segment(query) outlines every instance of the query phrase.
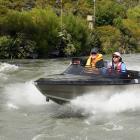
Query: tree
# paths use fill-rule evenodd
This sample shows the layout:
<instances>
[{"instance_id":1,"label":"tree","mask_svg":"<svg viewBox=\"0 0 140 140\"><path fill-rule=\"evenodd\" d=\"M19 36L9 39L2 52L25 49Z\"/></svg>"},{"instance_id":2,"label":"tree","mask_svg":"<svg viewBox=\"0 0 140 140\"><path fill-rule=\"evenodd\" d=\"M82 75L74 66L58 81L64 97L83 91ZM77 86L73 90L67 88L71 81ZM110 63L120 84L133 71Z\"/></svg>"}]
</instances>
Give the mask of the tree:
<instances>
[{"instance_id":1,"label":"tree","mask_svg":"<svg viewBox=\"0 0 140 140\"><path fill-rule=\"evenodd\" d=\"M120 31L116 28L109 25L107 26L98 27L97 30L99 33L99 35L101 43L101 47L104 53L113 53L115 51L119 51L119 49L121 46L121 35Z\"/></svg>"},{"instance_id":2,"label":"tree","mask_svg":"<svg viewBox=\"0 0 140 140\"><path fill-rule=\"evenodd\" d=\"M34 53L36 45L36 42L33 41L28 38L28 36L22 33L18 33L17 35L16 33L15 39L14 37L12 43L9 47L9 52L10 58L28 58L32 57L33 52Z\"/></svg>"},{"instance_id":3,"label":"tree","mask_svg":"<svg viewBox=\"0 0 140 140\"><path fill-rule=\"evenodd\" d=\"M66 29L68 32L72 36L74 47L75 45L76 53L77 55L81 54L85 55L86 53L85 49L86 50L88 50L88 44L87 40L88 42L89 31L87 23L81 18L80 17L76 17L71 14L64 16L64 18L63 18Z\"/></svg>"},{"instance_id":4,"label":"tree","mask_svg":"<svg viewBox=\"0 0 140 140\"><path fill-rule=\"evenodd\" d=\"M65 26L63 26L61 31L59 33L59 37L58 35L60 43L59 44L57 49L60 51L60 55L63 56L72 56L76 51L76 50L73 43L72 42L72 37L67 31L65 28Z\"/></svg>"},{"instance_id":5,"label":"tree","mask_svg":"<svg viewBox=\"0 0 140 140\"><path fill-rule=\"evenodd\" d=\"M35 46L36 44L35 42L28 39L27 40L27 35L19 33L14 37L16 38L13 38L9 36L4 36L0 37L0 58L8 58L6 59L12 58L10 59L17 58L27 58L32 57L32 53L33 54L35 50Z\"/></svg>"},{"instance_id":6,"label":"tree","mask_svg":"<svg viewBox=\"0 0 140 140\"><path fill-rule=\"evenodd\" d=\"M134 7L140 4L140 1L138 0L117 0L119 4L120 3L122 6L123 4L126 8L127 9Z\"/></svg>"},{"instance_id":7,"label":"tree","mask_svg":"<svg viewBox=\"0 0 140 140\"><path fill-rule=\"evenodd\" d=\"M96 30L91 30L90 34L88 38L88 46L89 46L87 50L85 50L89 52L86 53L90 52L91 49L94 48L99 48L100 51L102 51L101 46L100 36L98 35L100 35L98 31Z\"/></svg>"},{"instance_id":8,"label":"tree","mask_svg":"<svg viewBox=\"0 0 140 140\"><path fill-rule=\"evenodd\" d=\"M127 13L127 17L130 19L137 20L135 21L139 23L140 21L140 5L139 5L133 8L129 9L128 9Z\"/></svg>"},{"instance_id":9,"label":"tree","mask_svg":"<svg viewBox=\"0 0 140 140\"><path fill-rule=\"evenodd\" d=\"M10 46L11 46L13 41L11 37L9 36L1 36L0 39L0 58L4 59L5 58L10 58Z\"/></svg>"},{"instance_id":10,"label":"tree","mask_svg":"<svg viewBox=\"0 0 140 140\"><path fill-rule=\"evenodd\" d=\"M96 10L97 8L96 12L97 10L96 15L96 25L100 25L98 26L105 25L113 25L113 20L119 16L122 17L126 16L125 15L125 10L123 6L118 4L118 3L115 2L111 0L105 1L107 0L102 0L100 1L97 2Z\"/></svg>"},{"instance_id":11,"label":"tree","mask_svg":"<svg viewBox=\"0 0 140 140\"><path fill-rule=\"evenodd\" d=\"M19 0L0 0L0 7L4 7L10 9L21 11L24 10L28 10L32 9L35 5L35 0L21 0L23 1Z\"/></svg>"},{"instance_id":12,"label":"tree","mask_svg":"<svg viewBox=\"0 0 140 140\"><path fill-rule=\"evenodd\" d=\"M121 26L120 30L122 34L121 42L122 46L122 52L125 53L136 52L134 51L138 48L137 44L137 40L135 35L135 31L133 30L133 26L132 28L131 29L131 25L134 26L133 25L132 22L134 21L129 21L127 19L127 23L126 20L123 21L123 26Z\"/></svg>"}]
</instances>

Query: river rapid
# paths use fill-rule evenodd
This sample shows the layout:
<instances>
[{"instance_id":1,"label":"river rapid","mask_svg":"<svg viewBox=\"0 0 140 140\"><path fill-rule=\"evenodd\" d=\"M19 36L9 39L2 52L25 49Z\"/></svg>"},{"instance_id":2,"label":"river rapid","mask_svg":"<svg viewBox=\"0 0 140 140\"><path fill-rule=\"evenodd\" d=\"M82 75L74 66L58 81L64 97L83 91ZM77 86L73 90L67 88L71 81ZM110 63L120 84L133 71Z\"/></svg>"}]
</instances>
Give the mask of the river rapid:
<instances>
[{"instance_id":1,"label":"river rapid","mask_svg":"<svg viewBox=\"0 0 140 140\"><path fill-rule=\"evenodd\" d=\"M59 105L51 101L46 103L44 96L38 91L33 82L40 77L46 76L52 74L57 74L62 72L66 69L70 62L70 59L47 59L45 60L1 60L0 65L0 133L0 140L133 140L139 140L140 134L140 85L136 88L131 87L119 93L115 90L111 97L106 97L103 92L108 92L107 90L102 92L98 97L97 93L95 96L90 93L76 99L72 100L70 104L63 105ZM123 55L123 59L126 64L128 69L135 70L140 70L140 54L133 54L129 55ZM109 60L107 56L104 57Z\"/></svg>"}]
</instances>

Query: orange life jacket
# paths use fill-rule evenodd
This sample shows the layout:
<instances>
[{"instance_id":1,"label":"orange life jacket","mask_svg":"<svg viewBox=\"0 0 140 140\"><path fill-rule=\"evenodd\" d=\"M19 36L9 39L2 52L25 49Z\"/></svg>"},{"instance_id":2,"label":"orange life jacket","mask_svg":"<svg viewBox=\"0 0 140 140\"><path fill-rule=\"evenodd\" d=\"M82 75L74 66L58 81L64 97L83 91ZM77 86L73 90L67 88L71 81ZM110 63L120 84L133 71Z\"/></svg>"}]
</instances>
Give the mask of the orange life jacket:
<instances>
[{"instance_id":1,"label":"orange life jacket","mask_svg":"<svg viewBox=\"0 0 140 140\"><path fill-rule=\"evenodd\" d=\"M91 55L90 57L89 55L88 61L87 59L86 67L91 67L95 68L96 67L96 63L101 60L103 59L103 58L102 54L97 54L97 56L94 60Z\"/></svg>"}]
</instances>

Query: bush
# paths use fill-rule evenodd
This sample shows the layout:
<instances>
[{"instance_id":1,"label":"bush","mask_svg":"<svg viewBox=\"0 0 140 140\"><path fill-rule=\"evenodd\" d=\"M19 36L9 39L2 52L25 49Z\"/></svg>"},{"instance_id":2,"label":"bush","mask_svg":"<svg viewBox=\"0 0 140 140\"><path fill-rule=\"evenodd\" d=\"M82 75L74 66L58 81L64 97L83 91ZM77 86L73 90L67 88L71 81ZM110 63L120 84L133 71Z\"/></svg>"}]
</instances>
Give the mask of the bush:
<instances>
[{"instance_id":1,"label":"bush","mask_svg":"<svg viewBox=\"0 0 140 140\"><path fill-rule=\"evenodd\" d=\"M1 36L0 39L0 58L4 59L5 58L10 58L10 48L12 44L13 41L11 37L9 36Z\"/></svg>"},{"instance_id":2,"label":"bush","mask_svg":"<svg viewBox=\"0 0 140 140\"><path fill-rule=\"evenodd\" d=\"M35 42L30 40L31 39L28 39L27 35L26 35L22 33L18 33L14 39L13 40L12 47L11 45L10 53L12 58L28 58L32 57L33 52L34 54L36 44Z\"/></svg>"},{"instance_id":3,"label":"bush","mask_svg":"<svg viewBox=\"0 0 140 140\"><path fill-rule=\"evenodd\" d=\"M39 57L47 57L48 53L55 48L56 48L56 44L58 43L58 28L60 27L59 24L59 20L55 13L49 8L47 9L34 9L28 12L26 11L21 12L15 11L10 11L7 15L5 19L2 23L1 26L6 34L8 34L14 38L15 37L17 33L22 33L27 35L28 39L33 41L36 42L36 49L38 52Z\"/></svg>"},{"instance_id":4,"label":"bush","mask_svg":"<svg viewBox=\"0 0 140 140\"><path fill-rule=\"evenodd\" d=\"M87 23L83 20L81 18L73 16L74 15L69 14L69 15L64 16L64 22L66 29L68 32L69 33L71 34L74 46L76 50L76 54L78 55L79 54L85 54L85 50L89 49L88 48L88 44L87 40L88 42L89 31Z\"/></svg>"},{"instance_id":5,"label":"bush","mask_svg":"<svg viewBox=\"0 0 140 140\"><path fill-rule=\"evenodd\" d=\"M98 27L97 30L99 33L101 43L101 47L104 53L111 53L115 51L118 51L121 46L121 34L119 30L114 27L110 26L101 26L103 27Z\"/></svg>"},{"instance_id":6,"label":"bush","mask_svg":"<svg viewBox=\"0 0 140 140\"><path fill-rule=\"evenodd\" d=\"M89 35L88 38L88 47L89 45L87 52L88 50L88 54L92 48L99 48L100 51L102 51L101 47L101 43L99 33L96 29L94 30L92 30Z\"/></svg>"},{"instance_id":7,"label":"bush","mask_svg":"<svg viewBox=\"0 0 140 140\"><path fill-rule=\"evenodd\" d=\"M114 1L110 0L106 1L107 0L101 0L103 1L98 1L97 3L96 10L97 8L96 13L96 25L102 26L103 25L113 25L113 20L118 17L125 17L125 8L121 5L117 3Z\"/></svg>"},{"instance_id":8,"label":"bush","mask_svg":"<svg viewBox=\"0 0 140 140\"><path fill-rule=\"evenodd\" d=\"M14 38L9 37L11 36L4 36L0 37L0 58L12 58L10 59L15 58L28 58L32 57L32 53L33 55L35 48L35 44L36 46L35 42L31 41L32 40L27 39L25 34L20 34L20 33Z\"/></svg>"},{"instance_id":9,"label":"bush","mask_svg":"<svg viewBox=\"0 0 140 140\"><path fill-rule=\"evenodd\" d=\"M63 25L60 32L59 33L59 37L58 35L59 41L59 43L57 48L59 51L60 55L65 56L72 56L75 52L76 50L72 41L72 37L67 31Z\"/></svg>"},{"instance_id":10,"label":"bush","mask_svg":"<svg viewBox=\"0 0 140 140\"><path fill-rule=\"evenodd\" d=\"M33 40L37 42L37 48L39 55L39 57L47 57L50 51L54 50L56 47L57 42L58 44L58 33L60 25L59 24L59 20L55 13L49 8L47 9L35 9L29 13L32 19L35 30L32 35Z\"/></svg>"}]
</instances>

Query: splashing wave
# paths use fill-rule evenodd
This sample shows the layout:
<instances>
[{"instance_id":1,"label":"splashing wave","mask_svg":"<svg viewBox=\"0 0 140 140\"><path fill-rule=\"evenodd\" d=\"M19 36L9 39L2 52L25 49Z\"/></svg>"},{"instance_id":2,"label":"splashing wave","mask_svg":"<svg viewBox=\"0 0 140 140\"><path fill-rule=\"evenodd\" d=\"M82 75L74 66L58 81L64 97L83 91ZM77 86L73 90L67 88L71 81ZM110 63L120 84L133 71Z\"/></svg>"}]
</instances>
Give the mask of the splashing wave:
<instances>
[{"instance_id":1,"label":"splashing wave","mask_svg":"<svg viewBox=\"0 0 140 140\"><path fill-rule=\"evenodd\" d=\"M109 96L105 94L104 95L105 90L103 93L97 94L91 94L91 93L77 98L71 102L72 105L77 107L78 108L83 108L85 112L95 114L100 112L111 113L118 113L130 110L134 111L138 109L140 109L140 87L138 86L135 88L130 86L129 88L125 90L118 93L117 92Z\"/></svg>"},{"instance_id":2,"label":"splashing wave","mask_svg":"<svg viewBox=\"0 0 140 140\"><path fill-rule=\"evenodd\" d=\"M7 63L0 63L0 72L4 73L2 72L6 73L7 72L12 72L18 70L18 66L9 64Z\"/></svg>"},{"instance_id":3,"label":"splashing wave","mask_svg":"<svg viewBox=\"0 0 140 140\"><path fill-rule=\"evenodd\" d=\"M8 101L13 104L24 105L22 106L32 104L34 105L37 105L46 104L45 99L45 98L36 88L32 82L33 81L28 81L30 82L23 83L19 83L11 84L4 88L4 94L7 95Z\"/></svg>"}]
</instances>

